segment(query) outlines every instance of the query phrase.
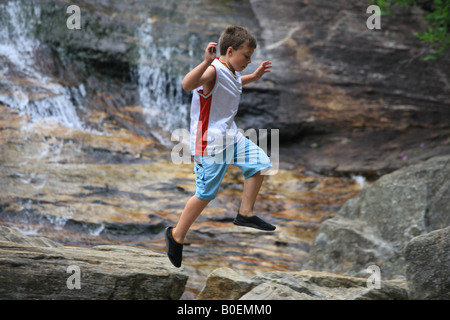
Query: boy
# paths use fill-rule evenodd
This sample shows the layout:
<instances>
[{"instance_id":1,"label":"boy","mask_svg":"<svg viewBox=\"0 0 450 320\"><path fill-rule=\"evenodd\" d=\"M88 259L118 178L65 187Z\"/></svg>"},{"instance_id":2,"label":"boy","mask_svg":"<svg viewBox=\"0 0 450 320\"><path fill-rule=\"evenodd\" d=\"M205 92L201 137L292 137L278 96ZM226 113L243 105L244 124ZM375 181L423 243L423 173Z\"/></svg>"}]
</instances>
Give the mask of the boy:
<instances>
[{"instance_id":1,"label":"boy","mask_svg":"<svg viewBox=\"0 0 450 320\"><path fill-rule=\"evenodd\" d=\"M229 164L237 165L243 172L245 179L241 205L233 224L269 231L276 230L274 226L253 215L253 207L264 177L260 172L271 167L270 160L262 149L241 134L237 129L234 118L237 113L242 86L260 79L265 73L270 72L271 62L267 61L262 62L255 72L249 75L241 76L240 72L244 70L251 61L251 57L256 47L256 40L244 27L230 26L222 34L219 40L220 58L216 58L216 49L217 43L211 42L206 48L204 61L188 73L185 77L182 84L185 91L193 91L191 110L191 151L195 161L194 171L197 175L195 195L189 199L180 217L176 227L168 227L165 233L168 257L174 266L180 267L182 260L183 241L190 227L210 201L214 199Z\"/></svg>"}]
</instances>

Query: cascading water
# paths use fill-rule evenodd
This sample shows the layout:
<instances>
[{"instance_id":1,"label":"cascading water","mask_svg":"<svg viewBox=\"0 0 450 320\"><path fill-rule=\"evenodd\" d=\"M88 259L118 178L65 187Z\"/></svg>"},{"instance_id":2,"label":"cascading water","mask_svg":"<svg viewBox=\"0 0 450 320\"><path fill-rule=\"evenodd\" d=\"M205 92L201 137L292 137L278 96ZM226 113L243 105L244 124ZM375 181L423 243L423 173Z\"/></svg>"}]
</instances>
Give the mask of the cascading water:
<instances>
[{"instance_id":1,"label":"cascading water","mask_svg":"<svg viewBox=\"0 0 450 320\"><path fill-rule=\"evenodd\" d=\"M175 65L173 58L182 55L181 50L173 46L156 43L152 34L152 19L148 18L142 26L137 31L140 46L139 51L139 64L137 72L139 88L139 95L147 123L152 130L152 132L164 145L170 145L170 135L173 130L180 128L188 128L188 113L189 107L184 96L182 85L183 76ZM191 50L188 55L193 55Z\"/></svg>"},{"instance_id":2,"label":"cascading water","mask_svg":"<svg viewBox=\"0 0 450 320\"><path fill-rule=\"evenodd\" d=\"M0 4L0 104L15 112L20 110L20 116L27 115L29 120L22 123L15 143L9 143L1 154L0 165L8 159L5 155L19 152L18 163L1 174L0 188L15 184L20 192L14 194L14 208L2 211L2 219L9 222L24 233L31 234L39 234L48 223L58 230L70 219L75 218L82 210L76 209L80 205L58 200L60 195L54 195L55 205L50 204L54 200L41 200L45 195L53 193L53 184L58 183L61 172L65 172L65 164L69 163L72 170L87 170L83 157L96 147L85 150L83 138L98 132L88 129L78 115L85 114L84 105L86 98L86 91L83 85L76 87L68 87L61 84L59 79L53 77L41 63L43 45L35 35L45 11L40 5L32 2L13 0ZM152 20L148 19L137 31L140 58L136 72L139 88L139 97L150 129L159 140L166 145L170 144L170 134L175 128L188 128L188 105L186 101L187 94L183 92L181 84L184 70L180 72L180 64L171 60L175 57L192 57L194 50L185 52L173 45L164 45L164 41L156 43L152 34ZM85 133L74 133L77 137L72 141L70 135L65 137L53 136L52 131L40 131L33 123L55 122L69 129L80 129ZM87 182L87 188L98 182L90 177ZM100 232L104 224L99 224L99 228L94 228L89 234ZM74 186L64 192L69 193L79 186ZM194 43L196 39L191 37L185 40ZM9 207L0 202L0 207L5 208ZM103 172L101 167L96 173Z\"/></svg>"},{"instance_id":3,"label":"cascading water","mask_svg":"<svg viewBox=\"0 0 450 320\"><path fill-rule=\"evenodd\" d=\"M30 191L41 192L52 183L49 172L50 167L55 168L59 166L60 154L66 143L63 139L42 136L32 125L37 122L48 124L56 123L70 129L85 129L85 125L76 112L82 109L86 92L83 85L76 87L67 87L60 84L59 80L48 75L41 69L39 50L42 44L35 36L35 30L41 22L41 7L30 2L20 1L9 1L0 5L0 104L15 110L19 110L21 116L27 116L29 122L21 126L20 141L16 141L17 146L32 146L32 150L21 150L22 157L17 164L10 167L11 173L6 176L19 184L23 194ZM58 206L56 215L45 214L41 215L37 214L36 207L42 206L40 200L20 196L14 201L17 205L17 211L1 211L3 220L7 221L11 220L16 229L25 234L38 234L45 224L49 224L57 229L63 225L73 213L73 209L69 206ZM2 176L1 186L8 187L9 180ZM2 154L0 162L8 160L7 152Z\"/></svg>"},{"instance_id":4,"label":"cascading water","mask_svg":"<svg viewBox=\"0 0 450 320\"><path fill-rule=\"evenodd\" d=\"M84 125L77 114L77 109L83 108L83 99L85 95L85 89L82 84L77 88L70 88L63 86L53 79L45 75L39 70L36 52L41 43L33 35L36 26L41 23L40 18L41 11L39 6L21 1L10 1L0 6L0 102L8 107L15 108L29 115L32 121L41 120L57 122L68 128L83 129Z\"/></svg>"}]
</instances>

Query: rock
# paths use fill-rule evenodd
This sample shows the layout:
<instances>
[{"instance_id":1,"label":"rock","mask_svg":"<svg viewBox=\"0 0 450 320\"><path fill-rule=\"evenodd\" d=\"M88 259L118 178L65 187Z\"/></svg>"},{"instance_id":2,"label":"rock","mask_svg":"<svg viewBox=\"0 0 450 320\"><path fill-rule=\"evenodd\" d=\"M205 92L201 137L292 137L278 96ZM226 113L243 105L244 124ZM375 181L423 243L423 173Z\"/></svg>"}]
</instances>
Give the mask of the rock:
<instances>
[{"instance_id":1,"label":"rock","mask_svg":"<svg viewBox=\"0 0 450 320\"><path fill-rule=\"evenodd\" d=\"M0 241L7 242L11 242L19 244L22 244L30 246L44 247L57 248L63 248L63 245L47 238L43 237L36 236L30 237L26 237L14 230L4 226L0 226Z\"/></svg>"},{"instance_id":2,"label":"rock","mask_svg":"<svg viewBox=\"0 0 450 320\"><path fill-rule=\"evenodd\" d=\"M205 286L196 299L203 300L236 300L249 291L252 287L252 283L238 274L238 273L231 269L225 267L216 269L207 277Z\"/></svg>"},{"instance_id":3,"label":"rock","mask_svg":"<svg viewBox=\"0 0 450 320\"><path fill-rule=\"evenodd\" d=\"M270 283L275 285L280 292L285 292L279 285L287 287L298 293L303 294L303 298L323 300L403 300L407 299L406 284L404 280L381 280L381 288L368 287L367 282L367 278L362 278L346 276L325 272L319 272L307 270L296 272L268 272L252 278L252 280L255 284L262 283ZM252 298L252 290L245 297L247 300ZM294 295L293 298L302 296Z\"/></svg>"},{"instance_id":4,"label":"rock","mask_svg":"<svg viewBox=\"0 0 450 320\"><path fill-rule=\"evenodd\" d=\"M71 247L63 247L50 241L22 235L6 227L0 226L0 299L7 299L179 299L183 293L188 276L184 271L172 267L165 255L148 250L137 248L111 245L99 246L91 248ZM76 280L70 277L77 275L69 266L75 266L79 271L79 287L69 289L69 284L76 284Z\"/></svg>"},{"instance_id":5,"label":"rock","mask_svg":"<svg viewBox=\"0 0 450 320\"><path fill-rule=\"evenodd\" d=\"M411 10L405 9L397 10L393 16L382 15L382 29L375 31L366 27L368 2L360 2L349 5L348 1L284 1L251 0L252 9L261 27L259 32L262 45L257 57L271 60L273 64L272 72L262 81L255 83L243 93L239 122L250 128L280 128L283 156L322 170L332 170L342 172L364 172L371 174L390 172L409 163L427 159L433 156L450 153L450 148L442 143L449 141L448 125L445 119L450 118L449 97L450 51L437 62L425 62L420 59L423 46L418 38L413 36L410 25L414 24L416 30L427 30L423 20L424 12L420 9ZM416 75L427 72L425 78ZM439 71L444 64L445 71Z\"/></svg>"},{"instance_id":6,"label":"rock","mask_svg":"<svg viewBox=\"0 0 450 320\"><path fill-rule=\"evenodd\" d=\"M198 299L230 299L251 300L407 300L406 280L382 280L380 288L369 287L367 283L367 278L361 278L339 275L326 272L320 272L307 270L296 272L288 272L276 271L263 273L253 277L249 280L245 280L241 277L237 276L237 282L233 283L236 277L236 273L231 270L214 270L208 278L217 278L217 274L232 275L227 277L227 283L226 287L222 281L207 281L206 285L202 292L208 292L208 295L200 295ZM229 290L238 286L242 288L238 283L245 283L245 290L237 290L235 291Z\"/></svg>"},{"instance_id":7,"label":"rock","mask_svg":"<svg viewBox=\"0 0 450 320\"><path fill-rule=\"evenodd\" d=\"M406 275L408 287L408 294L411 299L435 299L450 300L450 227L436 230L426 234L413 238L406 247L405 251Z\"/></svg>"},{"instance_id":8,"label":"rock","mask_svg":"<svg viewBox=\"0 0 450 320\"><path fill-rule=\"evenodd\" d=\"M448 210L450 203L450 186L449 182L450 172L450 156L444 156L431 159L425 162L398 170L391 174L384 176L371 185L363 189L359 196L346 202L340 211L334 217L323 222L317 232L307 261L303 268L308 269L362 276L366 272L366 268L373 264L378 265L381 270L381 278L386 279L405 276L405 264L404 249L412 238L449 225L450 217Z\"/></svg>"},{"instance_id":9,"label":"rock","mask_svg":"<svg viewBox=\"0 0 450 320\"><path fill-rule=\"evenodd\" d=\"M242 296L239 300L316 300L312 297L302 292L298 292L285 285L268 282L264 282L256 287L246 294Z\"/></svg>"}]
</instances>

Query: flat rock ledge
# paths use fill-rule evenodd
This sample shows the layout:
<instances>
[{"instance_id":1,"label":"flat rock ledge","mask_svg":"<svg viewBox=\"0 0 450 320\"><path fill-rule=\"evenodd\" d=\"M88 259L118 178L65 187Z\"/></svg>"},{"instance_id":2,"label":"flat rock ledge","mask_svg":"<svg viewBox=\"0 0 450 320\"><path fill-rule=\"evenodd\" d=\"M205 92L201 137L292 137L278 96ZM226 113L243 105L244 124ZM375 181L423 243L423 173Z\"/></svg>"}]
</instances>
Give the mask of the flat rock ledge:
<instances>
[{"instance_id":1,"label":"flat rock ledge","mask_svg":"<svg viewBox=\"0 0 450 320\"><path fill-rule=\"evenodd\" d=\"M165 255L144 249L124 246L106 245L89 248L75 247L67 247L42 237L25 236L14 230L4 226L0 226L0 299L97 299L101 300L112 299L179 299L184 291L188 276L183 269L177 269L172 266Z\"/></svg>"},{"instance_id":2,"label":"flat rock ledge","mask_svg":"<svg viewBox=\"0 0 450 320\"><path fill-rule=\"evenodd\" d=\"M246 279L230 268L220 268L213 271L208 277L205 286L197 298L201 300L285 300L408 300L406 281L401 279L380 281L380 287L375 286L369 276L365 278L346 276L326 272L305 270L296 272L283 272L279 271L269 272Z\"/></svg>"}]
</instances>

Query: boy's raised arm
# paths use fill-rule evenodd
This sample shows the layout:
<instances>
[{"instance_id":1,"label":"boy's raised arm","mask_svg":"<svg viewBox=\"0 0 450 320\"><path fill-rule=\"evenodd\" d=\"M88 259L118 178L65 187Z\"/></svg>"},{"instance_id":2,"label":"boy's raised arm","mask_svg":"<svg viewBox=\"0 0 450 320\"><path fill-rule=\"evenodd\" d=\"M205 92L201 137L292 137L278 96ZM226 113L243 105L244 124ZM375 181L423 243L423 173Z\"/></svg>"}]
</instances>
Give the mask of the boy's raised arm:
<instances>
[{"instance_id":1,"label":"boy's raised arm","mask_svg":"<svg viewBox=\"0 0 450 320\"><path fill-rule=\"evenodd\" d=\"M187 91L191 91L205 84L205 83L212 82L214 79L215 74L213 68L210 72L206 72L209 67L216 57L216 49L217 43L213 42L210 42L207 47L205 51L205 58L203 62L193 69L187 74L183 80L182 85L183 89Z\"/></svg>"}]
</instances>

